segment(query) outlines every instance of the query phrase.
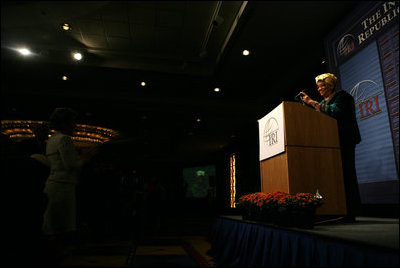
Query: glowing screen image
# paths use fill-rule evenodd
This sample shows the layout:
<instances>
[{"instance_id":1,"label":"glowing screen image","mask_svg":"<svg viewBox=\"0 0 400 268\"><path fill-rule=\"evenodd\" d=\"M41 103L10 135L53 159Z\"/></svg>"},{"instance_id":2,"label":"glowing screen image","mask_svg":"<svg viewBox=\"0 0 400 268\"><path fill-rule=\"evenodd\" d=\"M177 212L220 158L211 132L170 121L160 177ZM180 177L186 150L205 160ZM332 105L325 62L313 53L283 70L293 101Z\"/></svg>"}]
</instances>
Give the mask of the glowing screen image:
<instances>
[{"instance_id":1,"label":"glowing screen image","mask_svg":"<svg viewBox=\"0 0 400 268\"><path fill-rule=\"evenodd\" d=\"M210 188L211 190L210 183L210 176L212 180L215 176L215 166L211 165L207 165L209 166L204 166L188 168L183 168L183 175L185 195L186 198L206 198L208 195Z\"/></svg>"}]
</instances>

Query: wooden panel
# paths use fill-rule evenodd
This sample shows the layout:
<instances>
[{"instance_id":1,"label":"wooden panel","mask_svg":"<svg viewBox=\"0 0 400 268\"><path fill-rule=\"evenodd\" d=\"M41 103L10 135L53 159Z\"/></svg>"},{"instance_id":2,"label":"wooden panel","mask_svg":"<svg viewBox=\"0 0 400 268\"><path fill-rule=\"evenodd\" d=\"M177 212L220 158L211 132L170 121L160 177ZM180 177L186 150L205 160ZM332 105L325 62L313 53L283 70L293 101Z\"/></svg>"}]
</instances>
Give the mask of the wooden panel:
<instances>
[{"instance_id":1,"label":"wooden panel","mask_svg":"<svg viewBox=\"0 0 400 268\"><path fill-rule=\"evenodd\" d=\"M284 102L284 113L285 135L285 144L289 146L325 147L334 148L340 148L337 126L337 120L325 114L316 111L309 107L297 102Z\"/></svg>"},{"instance_id":2,"label":"wooden panel","mask_svg":"<svg viewBox=\"0 0 400 268\"><path fill-rule=\"evenodd\" d=\"M286 153L282 153L271 158L264 160L260 162L261 186L261 192L282 191L289 192L288 176L288 172L287 159Z\"/></svg>"},{"instance_id":3,"label":"wooden panel","mask_svg":"<svg viewBox=\"0 0 400 268\"><path fill-rule=\"evenodd\" d=\"M317 214L322 215L342 215L346 214L346 210L345 195L340 150L328 148L318 148L296 147L288 146L286 149L289 178L289 193L295 193L304 192L315 193L317 188L324 199L324 205L317 210Z\"/></svg>"}]
</instances>

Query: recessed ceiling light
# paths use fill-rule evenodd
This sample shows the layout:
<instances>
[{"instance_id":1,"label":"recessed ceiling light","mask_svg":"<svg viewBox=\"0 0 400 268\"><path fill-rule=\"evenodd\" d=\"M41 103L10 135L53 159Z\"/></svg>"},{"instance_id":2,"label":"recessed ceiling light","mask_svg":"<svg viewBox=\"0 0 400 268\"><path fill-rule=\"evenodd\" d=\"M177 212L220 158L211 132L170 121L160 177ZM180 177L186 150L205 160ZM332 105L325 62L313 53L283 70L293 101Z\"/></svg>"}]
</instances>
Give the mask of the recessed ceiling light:
<instances>
[{"instance_id":1,"label":"recessed ceiling light","mask_svg":"<svg viewBox=\"0 0 400 268\"><path fill-rule=\"evenodd\" d=\"M66 31L71 30L72 29L68 23L64 23L62 26L62 29Z\"/></svg>"},{"instance_id":2,"label":"recessed ceiling light","mask_svg":"<svg viewBox=\"0 0 400 268\"><path fill-rule=\"evenodd\" d=\"M31 51L25 48L21 48L21 49L16 50L22 55L26 56L32 54Z\"/></svg>"},{"instance_id":3,"label":"recessed ceiling light","mask_svg":"<svg viewBox=\"0 0 400 268\"><path fill-rule=\"evenodd\" d=\"M245 56L248 56L250 53L250 51L248 50L243 50L242 54Z\"/></svg>"},{"instance_id":4,"label":"recessed ceiling light","mask_svg":"<svg viewBox=\"0 0 400 268\"><path fill-rule=\"evenodd\" d=\"M216 87L215 89L214 87L214 92L220 92L220 88Z\"/></svg>"},{"instance_id":5,"label":"recessed ceiling light","mask_svg":"<svg viewBox=\"0 0 400 268\"><path fill-rule=\"evenodd\" d=\"M80 53L74 53L73 55L74 59L78 60L78 61L82 59L82 54Z\"/></svg>"},{"instance_id":6,"label":"recessed ceiling light","mask_svg":"<svg viewBox=\"0 0 400 268\"><path fill-rule=\"evenodd\" d=\"M67 76L62 76L62 80L66 81L68 78Z\"/></svg>"},{"instance_id":7,"label":"recessed ceiling light","mask_svg":"<svg viewBox=\"0 0 400 268\"><path fill-rule=\"evenodd\" d=\"M146 82L141 82L140 85L144 87L145 85L146 87Z\"/></svg>"},{"instance_id":8,"label":"recessed ceiling light","mask_svg":"<svg viewBox=\"0 0 400 268\"><path fill-rule=\"evenodd\" d=\"M196 122L200 122L201 120L202 119L198 118L197 117Z\"/></svg>"}]
</instances>

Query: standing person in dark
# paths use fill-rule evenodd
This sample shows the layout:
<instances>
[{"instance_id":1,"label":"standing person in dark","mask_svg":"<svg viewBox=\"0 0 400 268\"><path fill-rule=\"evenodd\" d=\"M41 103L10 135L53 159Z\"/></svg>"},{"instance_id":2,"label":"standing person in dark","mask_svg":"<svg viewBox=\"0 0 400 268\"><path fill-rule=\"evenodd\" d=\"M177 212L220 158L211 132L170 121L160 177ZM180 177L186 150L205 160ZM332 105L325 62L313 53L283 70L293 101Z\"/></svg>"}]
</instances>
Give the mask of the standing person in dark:
<instances>
[{"instance_id":1,"label":"standing person in dark","mask_svg":"<svg viewBox=\"0 0 400 268\"><path fill-rule=\"evenodd\" d=\"M346 196L347 218L348 221L355 221L355 215L359 212L360 206L360 196L355 167L355 145L361 142L361 138L356 118L354 98L350 94L343 90L335 91L337 80L336 76L330 73L325 73L317 76L315 79L318 89L318 91L323 98L322 102L318 102L312 99L305 93L301 91L302 100L307 104L315 108L317 111L322 112L336 119L337 120L341 152L345 191Z\"/></svg>"},{"instance_id":2,"label":"standing person in dark","mask_svg":"<svg viewBox=\"0 0 400 268\"><path fill-rule=\"evenodd\" d=\"M82 163L71 137L74 131L77 114L73 110L66 108L56 108L50 117L50 128L54 129L55 133L51 136L47 144L46 151L46 156L50 166L50 174L47 179L44 190L48 201L44 214L42 231L44 235L48 237L49 248L53 251L49 257L57 258L61 257L66 250L65 243L73 235L76 230L76 187Z\"/></svg>"}]
</instances>

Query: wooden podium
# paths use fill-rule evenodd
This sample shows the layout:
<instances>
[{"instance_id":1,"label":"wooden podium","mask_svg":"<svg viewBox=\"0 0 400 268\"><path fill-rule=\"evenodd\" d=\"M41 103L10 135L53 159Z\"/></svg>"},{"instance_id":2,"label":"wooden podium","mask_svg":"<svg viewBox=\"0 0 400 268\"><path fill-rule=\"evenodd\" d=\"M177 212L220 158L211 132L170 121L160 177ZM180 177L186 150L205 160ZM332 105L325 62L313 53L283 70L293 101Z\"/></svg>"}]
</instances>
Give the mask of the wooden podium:
<instances>
[{"instance_id":1,"label":"wooden podium","mask_svg":"<svg viewBox=\"0 0 400 268\"><path fill-rule=\"evenodd\" d=\"M282 191L293 194L301 192L315 193L317 189L323 198L324 204L315 212L319 215L345 215L346 211L345 192L344 187L342 166L337 124L335 119L324 114L316 111L309 107L297 102L283 102L279 107L278 112L282 113L283 121L283 127L280 128L284 135L283 152L274 155L261 161L261 152L260 157L261 192ZM260 124L260 135L266 135L265 129L263 133L261 122ZM261 144L262 140L260 137L260 151L262 146L268 146L268 144ZM271 129L270 125L267 129Z\"/></svg>"}]
</instances>

